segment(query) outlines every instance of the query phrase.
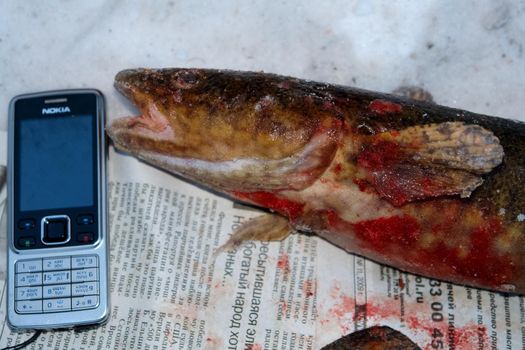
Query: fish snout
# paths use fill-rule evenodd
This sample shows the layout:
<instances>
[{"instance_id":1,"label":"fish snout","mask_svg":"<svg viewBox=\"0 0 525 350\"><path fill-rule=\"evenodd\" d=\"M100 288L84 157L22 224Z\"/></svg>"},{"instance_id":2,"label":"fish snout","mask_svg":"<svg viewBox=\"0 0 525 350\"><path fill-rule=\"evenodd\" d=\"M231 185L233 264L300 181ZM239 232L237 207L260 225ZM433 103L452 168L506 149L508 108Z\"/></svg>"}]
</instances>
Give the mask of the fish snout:
<instances>
[{"instance_id":1,"label":"fish snout","mask_svg":"<svg viewBox=\"0 0 525 350\"><path fill-rule=\"evenodd\" d=\"M146 81L145 77L148 70L142 69L127 69L121 71L116 74L114 81L114 85L116 89L128 98L132 98L134 93L138 91L144 91Z\"/></svg>"}]
</instances>

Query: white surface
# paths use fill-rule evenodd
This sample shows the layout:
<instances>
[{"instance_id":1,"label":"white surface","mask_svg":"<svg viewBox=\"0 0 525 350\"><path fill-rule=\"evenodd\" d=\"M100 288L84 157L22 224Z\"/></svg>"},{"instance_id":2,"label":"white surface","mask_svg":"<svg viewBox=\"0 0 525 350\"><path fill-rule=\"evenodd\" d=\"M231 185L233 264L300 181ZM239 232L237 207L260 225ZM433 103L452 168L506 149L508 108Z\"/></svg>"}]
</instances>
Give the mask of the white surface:
<instances>
[{"instance_id":1,"label":"white surface","mask_svg":"<svg viewBox=\"0 0 525 350\"><path fill-rule=\"evenodd\" d=\"M428 89L438 103L483 113L525 120L525 0L464 0L388 1L342 0L326 2L310 1L167 1L27 1L5 0L0 3L0 109L0 129L6 129L8 100L16 94L43 90L77 87L92 87L100 89L107 96L109 119L129 113L131 108L112 88L113 77L119 70L138 66L157 67L178 66L209 67L265 71L388 92L400 85L418 85Z\"/></svg>"}]
</instances>

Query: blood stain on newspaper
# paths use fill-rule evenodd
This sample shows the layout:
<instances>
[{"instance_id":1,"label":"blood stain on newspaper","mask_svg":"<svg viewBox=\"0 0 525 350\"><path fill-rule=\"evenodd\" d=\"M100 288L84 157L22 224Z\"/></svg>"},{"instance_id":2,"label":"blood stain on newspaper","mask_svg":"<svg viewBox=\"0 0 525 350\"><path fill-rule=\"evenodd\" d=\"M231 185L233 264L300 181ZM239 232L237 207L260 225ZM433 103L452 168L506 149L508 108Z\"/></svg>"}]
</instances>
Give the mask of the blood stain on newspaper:
<instances>
[{"instance_id":1,"label":"blood stain on newspaper","mask_svg":"<svg viewBox=\"0 0 525 350\"><path fill-rule=\"evenodd\" d=\"M288 253L287 255L286 253L282 255L277 262L277 267L282 270L283 270L284 273L290 273L289 260Z\"/></svg>"},{"instance_id":2,"label":"blood stain on newspaper","mask_svg":"<svg viewBox=\"0 0 525 350\"><path fill-rule=\"evenodd\" d=\"M488 345L489 341L486 328L473 323L462 325L457 324L451 328L446 318L439 322L432 321L428 304L412 303L405 304L404 316L401 315L399 300L391 299L376 299L367 299L366 312L367 326L397 323L408 330L407 335L414 340L425 350L435 349L436 344L442 344L452 348L466 350L479 348L480 344ZM320 323L323 328L333 326L334 321L339 326L341 335L346 335L354 330L357 315L355 299L341 291L340 282L335 282L330 291L330 295L335 301L332 307L320 319Z\"/></svg>"},{"instance_id":3,"label":"blood stain on newspaper","mask_svg":"<svg viewBox=\"0 0 525 350\"><path fill-rule=\"evenodd\" d=\"M308 279L303 282L302 287L303 292L306 297L311 297L315 295L316 287L316 281L313 281L309 279Z\"/></svg>"}]
</instances>

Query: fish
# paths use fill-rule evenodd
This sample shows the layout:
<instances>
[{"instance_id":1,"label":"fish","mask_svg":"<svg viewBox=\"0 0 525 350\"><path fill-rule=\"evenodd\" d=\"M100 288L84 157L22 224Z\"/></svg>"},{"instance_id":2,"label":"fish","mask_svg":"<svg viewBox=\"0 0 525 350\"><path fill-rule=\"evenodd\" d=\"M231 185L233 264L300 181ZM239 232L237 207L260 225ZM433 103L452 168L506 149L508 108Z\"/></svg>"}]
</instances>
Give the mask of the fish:
<instances>
[{"instance_id":1,"label":"fish","mask_svg":"<svg viewBox=\"0 0 525 350\"><path fill-rule=\"evenodd\" d=\"M434 279L506 293L525 294L525 124L518 121L484 115L382 93L260 72L187 68L137 69L123 70L115 76L114 86L140 110L141 115L114 119L106 130L115 147L148 163L238 201L267 209L268 214L252 219L239 234L233 233L232 239L236 245L246 239L283 239L291 231L315 234L349 252L404 271Z\"/></svg>"},{"instance_id":2,"label":"fish","mask_svg":"<svg viewBox=\"0 0 525 350\"><path fill-rule=\"evenodd\" d=\"M384 350L397 350L401 349L406 350L420 350L422 349L406 336L400 332L387 326L373 326L349 334L323 347L321 350L375 350L379 349Z\"/></svg>"}]
</instances>

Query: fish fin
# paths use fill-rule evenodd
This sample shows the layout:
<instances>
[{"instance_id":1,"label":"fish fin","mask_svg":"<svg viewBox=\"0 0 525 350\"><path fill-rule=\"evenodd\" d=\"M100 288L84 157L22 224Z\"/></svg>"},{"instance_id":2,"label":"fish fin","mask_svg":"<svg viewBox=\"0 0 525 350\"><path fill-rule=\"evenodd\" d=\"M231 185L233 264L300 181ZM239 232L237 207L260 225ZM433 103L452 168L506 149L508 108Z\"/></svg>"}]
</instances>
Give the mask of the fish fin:
<instances>
[{"instance_id":1,"label":"fish fin","mask_svg":"<svg viewBox=\"0 0 525 350\"><path fill-rule=\"evenodd\" d=\"M244 222L234 231L228 241L217 249L214 254L215 255L219 254L222 252L238 248L240 246L245 242L250 240L269 241L280 241L287 237L293 230L287 218L273 214L264 214Z\"/></svg>"},{"instance_id":2,"label":"fish fin","mask_svg":"<svg viewBox=\"0 0 525 350\"><path fill-rule=\"evenodd\" d=\"M373 185L380 195L397 207L408 202L446 195L459 195L467 198L483 181L480 175L488 173L501 163L504 153L497 137L491 132L477 125L468 125L461 122L447 122L443 123L409 127L399 131L389 131L374 136L364 142L357 159L359 166L366 171L365 177Z\"/></svg>"},{"instance_id":3,"label":"fish fin","mask_svg":"<svg viewBox=\"0 0 525 350\"><path fill-rule=\"evenodd\" d=\"M375 188L380 196L388 200L395 206L400 206L408 202L442 196L459 194L463 198L468 197L483 181L480 176L459 170L450 169L440 166L432 166L424 167L408 164L400 164L400 165L377 171L372 174L372 181Z\"/></svg>"}]
</instances>

